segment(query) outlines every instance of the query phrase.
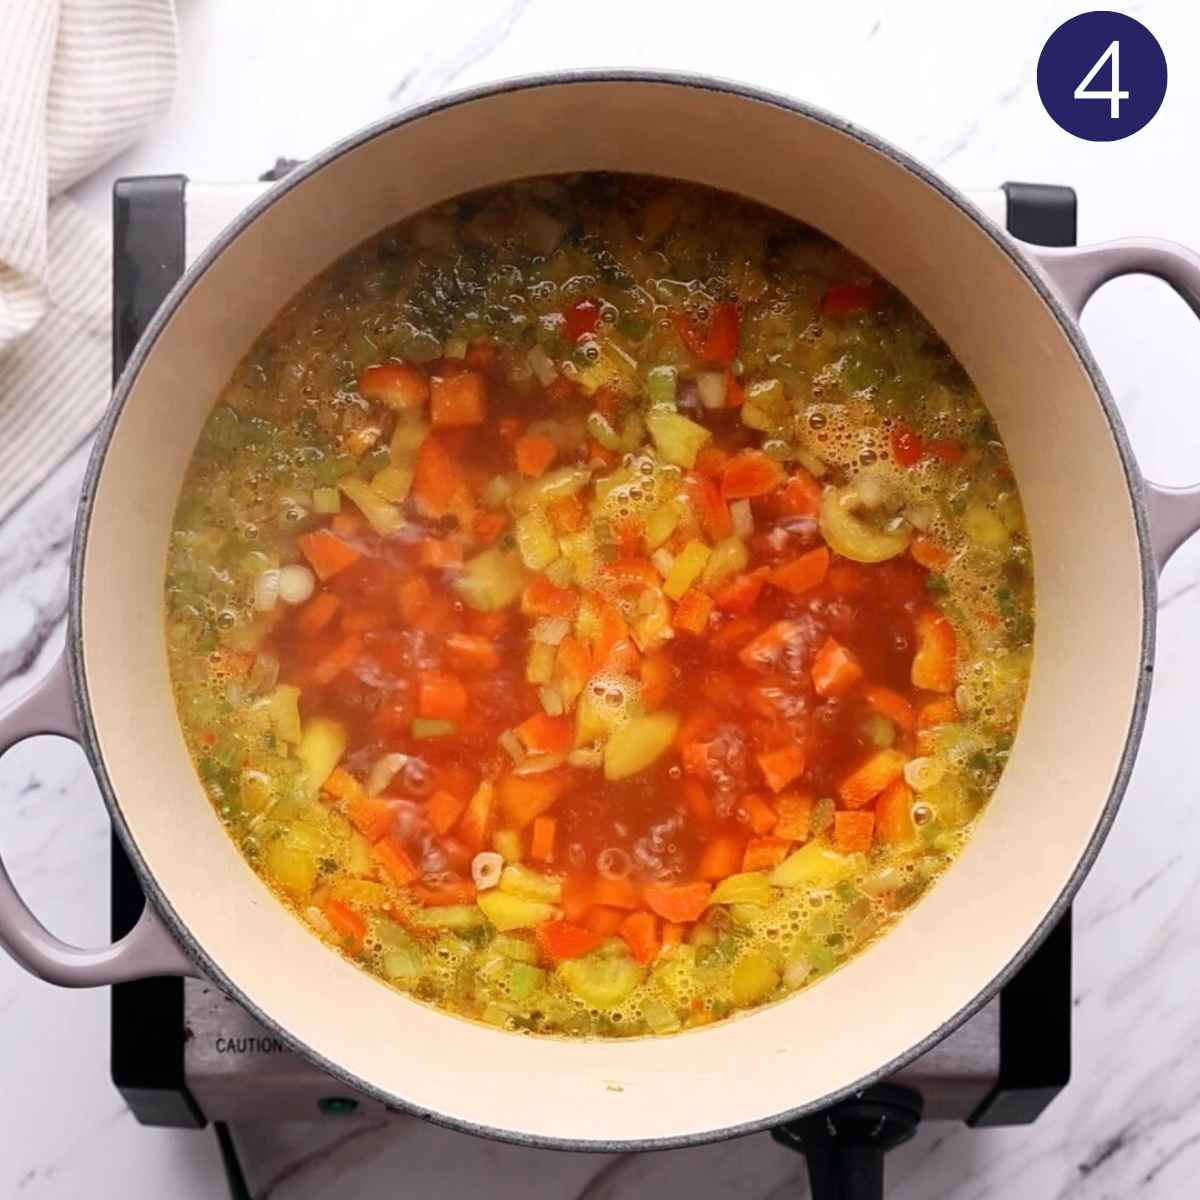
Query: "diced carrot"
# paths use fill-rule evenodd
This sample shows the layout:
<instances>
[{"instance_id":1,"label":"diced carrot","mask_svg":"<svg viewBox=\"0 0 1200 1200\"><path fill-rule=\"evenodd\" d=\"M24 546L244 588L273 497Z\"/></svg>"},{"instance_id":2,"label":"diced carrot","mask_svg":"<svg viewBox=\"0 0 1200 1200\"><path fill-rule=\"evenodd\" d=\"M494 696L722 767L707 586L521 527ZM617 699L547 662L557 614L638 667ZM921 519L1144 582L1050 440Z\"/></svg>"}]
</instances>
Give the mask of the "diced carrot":
<instances>
[{"instance_id":1,"label":"diced carrot","mask_svg":"<svg viewBox=\"0 0 1200 1200\"><path fill-rule=\"evenodd\" d=\"M419 628L425 613L433 598L431 586L422 575L414 575L401 584L399 590L399 604L401 616L406 625Z\"/></svg>"},{"instance_id":2,"label":"diced carrot","mask_svg":"<svg viewBox=\"0 0 1200 1200\"><path fill-rule=\"evenodd\" d=\"M769 576L769 582L774 586L793 594L798 595L818 587L826 578L830 563L830 551L825 547L819 547L801 555L794 559L775 568Z\"/></svg>"},{"instance_id":3,"label":"diced carrot","mask_svg":"<svg viewBox=\"0 0 1200 1200\"><path fill-rule=\"evenodd\" d=\"M336 933L350 944L351 951L357 953L362 947L366 933L366 923L363 917L342 901L335 899L329 899L322 908L323 914Z\"/></svg>"},{"instance_id":4,"label":"diced carrot","mask_svg":"<svg viewBox=\"0 0 1200 1200\"><path fill-rule=\"evenodd\" d=\"M534 575L522 593L521 610L524 615L538 617L573 617L579 605L579 594L574 590L558 587L543 575Z\"/></svg>"},{"instance_id":5,"label":"diced carrot","mask_svg":"<svg viewBox=\"0 0 1200 1200\"><path fill-rule=\"evenodd\" d=\"M591 674L591 656L586 646L580 639L568 634L559 645L555 661L554 675L563 693L564 700L570 703L580 694Z\"/></svg>"},{"instance_id":6,"label":"diced carrot","mask_svg":"<svg viewBox=\"0 0 1200 1200\"><path fill-rule=\"evenodd\" d=\"M811 816L814 804L813 794L806 792L790 792L776 798L775 805L777 820L773 832L776 837L795 842L807 841L811 831Z\"/></svg>"},{"instance_id":7,"label":"diced carrot","mask_svg":"<svg viewBox=\"0 0 1200 1200\"><path fill-rule=\"evenodd\" d=\"M572 747L574 740L574 721L569 716L551 716L544 712L537 712L515 727L514 732L530 754L566 754Z\"/></svg>"},{"instance_id":8,"label":"diced carrot","mask_svg":"<svg viewBox=\"0 0 1200 1200\"><path fill-rule=\"evenodd\" d=\"M338 595L328 592L321 592L299 609L295 619L295 627L300 633L310 637L318 633L328 625L339 608L340 602Z\"/></svg>"},{"instance_id":9,"label":"diced carrot","mask_svg":"<svg viewBox=\"0 0 1200 1200\"><path fill-rule=\"evenodd\" d=\"M556 818L543 814L532 821L529 854L530 858L542 862L549 863L553 861L555 852L556 829L557 825Z\"/></svg>"},{"instance_id":10,"label":"diced carrot","mask_svg":"<svg viewBox=\"0 0 1200 1200\"><path fill-rule=\"evenodd\" d=\"M924 534L919 534L913 538L909 548L909 555L918 563L934 573L942 573L949 564L951 557L948 551L935 540Z\"/></svg>"},{"instance_id":11,"label":"diced carrot","mask_svg":"<svg viewBox=\"0 0 1200 1200\"><path fill-rule=\"evenodd\" d=\"M697 920L706 909L712 889L711 884L707 882L684 883L647 885L643 890L647 906L660 917L673 923L685 923ZM735 863L734 871L738 870Z\"/></svg>"},{"instance_id":12,"label":"diced carrot","mask_svg":"<svg viewBox=\"0 0 1200 1200\"><path fill-rule=\"evenodd\" d=\"M662 707L668 699L675 681L674 669L671 657L664 652L653 652L643 656L641 664L642 699L646 708L652 711Z\"/></svg>"},{"instance_id":13,"label":"diced carrot","mask_svg":"<svg viewBox=\"0 0 1200 1200\"><path fill-rule=\"evenodd\" d=\"M491 832L495 821L496 789L491 781L485 780L477 787L456 827L457 834L472 853L477 853L489 844Z\"/></svg>"},{"instance_id":14,"label":"diced carrot","mask_svg":"<svg viewBox=\"0 0 1200 1200\"><path fill-rule=\"evenodd\" d=\"M726 500L762 496L776 489L785 481L786 471L781 464L759 450L748 449L735 454L724 466L721 483L721 496Z\"/></svg>"},{"instance_id":15,"label":"diced carrot","mask_svg":"<svg viewBox=\"0 0 1200 1200\"><path fill-rule=\"evenodd\" d=\"M863 668L850 650L830 635L821 647L812 665L811 673L815 690L821 697L834 697L843 695L864 676Z\"/></svg>"},{"instance_id":16,"label":"diced carrot","mask_svg":"<svg viewBox=\"0 0 1200 1200\"><path fill-rule=\"evenodd\" d=\"M461 519L471 507L463 474L442 440L432 435L425 438L418 449L412 489L414 495L432 516L458 515Z\"/></svg>"},{"instance_id":17,"label":"diced carrot","mask_svg":"<svg viewBox=\"0 0 1200 1200\"><path fill-rule=\"evenodd\" d=\"M523 423L518 417L502 417L497 423L497 431L502 439L510 444L515 442L522 434L524 427Z\"/></svg>"},{"instance_id":18,"label":"diced carrot","mask_svg":"<svg viewBox=\"0 0 1200 1200\"><path fill-rule=\"evenodd\" d=\"M381 402L394 409L413 409L421 407L429 397L429 384L424 375L412 367L396 361L366 367L360 374L357 385L359 393L364 399Z\"/></svg>"},{"instance_id":19,"label":"diced carrot","mask_svg":"<svg viewBox=\"0 0 1200 1200\"><path fill-rule=\"evenodd\" d=\"M508 775L501 779L498 790L500 806L508 825L518 830L522 829L537 817L548 811L556 802L567 784L567 776L564 772L552 771L535 775L523 776Z\"/></svg>"},{"instance_id":20,"label":"diced carrot","mask_svg":"<svg viewBox=\"0 0 1200 1200\"><path fill-rule=\"evenodd\" d=\"M357 795L346 798L343 803L343 810L350 823L371 842L375 842L384 837L392 826L395 814L391 804L381 797L370 796L364 791L360 790Z\"/></svg>"},{"instance_id":21,"label":"diced carrot","mask_svg":"<svg viewBox=\"0 0 1200 1200\"><path fill-rule=\"evenodd\" d=\"M506 528L509 520L506 515L500 512L479 512L474 515L471 527L475 538L484 545L489 545L496 541Z\"/></svg>"},{"instance_id":22,"label":"diced carrot","mask_svg":"<svg viewBox=\"0 0 1200 1200\"><path fill-rule=\"evenodd\" d=\"M686 779L683 784L684 798L688 811L694 824L703 830L711 826L715 815L715 810L711 799L704 787L697 781L693 779Z\"/></svg>"},{"instance_id":23,"label":"diced carrot","mask_svg":"<svg viewBox=\"0 0 1200 1200\"><path fill-rule=\"evenodd\" d=\"M538 944L547 958L556 963L584 956L602 944L606 936L564 920L544 922L535 929Z\"/></svg>"},{"instance_id":24,"label":"diced carrot","mask_svg":"<svg viewBox=\"0 0 1200 1200\"><path fill-rule=\"evenodd\" d=\"M596 905L588 910L583 922L585 928L609 938L618 933L626 914L620 909Z\"/></svg>"},{"instance_id":25,"label":"diced carrot","mask_svg":"<svg viewBox=\"0 0 1200 1200\"><path fill-rule=\"evenodd\" d=\"M603 575L619 585L639 585L646 588L658 587L661 581L659 572L649 560L641 557L627 557L614 560L603 567Z\"/></svg>"},{"instance_id":26,"label":"diced carrot","mask_svg":"<svg viewBox=\"0 0 1200 1200\"><path fill-rule=\"evenodd\" d=\"M661 935L661 943L663 948L676 946L682 944L684 930L682 925L670 922L664 922Z\"/></svg>"},{"instance_id":27,"label":"diced carrot","mask_svg":"<svg viewBox=\"0 0 1200 1200\"><path fill-rule=\"evenodd\" d=\"M754 834L763 835L771 831L777 822L776 813L765 797L756 793L750 793L740 799L737 806L739 814L745 818Z\"/></svg>"},{"instance_id":28,"label":"diced carrot","mask_svg":"<svg viewBox=\"0 0 1200 1200\"><path fill-rule=\"evenodd\" d=\"M862 695L870 707L904 731L912 731L916 725L916 715L913 707L905 697L892 689L878 685L871 685L863 688Z\"/></svg>"},{"instance_id":29,"label":"diced carrot","mask_svg":"<svg viewBox=\"0 0 1200 1200\"><path fill-rule=\"evenodd\" d=\"M458 821L467 805L466 800L445 789L438 789L431 794L426 802L426 813L435 832L440 836L447 834Z\"/></svg>"},{"instance_id":30,"label":"diced carrot","mask_svg":"<svg viewBox=\"0 0 1200 1200\"><path fill-rule=\"evenodd\" d=\"M695 635L702 634L707 625L713 606L713 600L709 595L692 587L680 599L674 613L673 624L675 629Z\"/></svg>"},{"instance_id":31,"label":"diced carrot","mask_svg":"<svg viewBox=\"0 0 1200 1200\"><path fill-rule=\"evenodd\" d=\"M694 464L694 470L703 475L719 478L730 456L728 452L710 443L704 446L698 451Z\"/></svg>"},{"instance_id":32,"label":"diced carrot","mask_svg":"<svg viewBox=\"0 0 1200 1200\"><path fill-rule=\"evenodd\" d=\"M821 484L810 474L801 468L795 467L791 476L780 492L779 503L783 515L816 517L820 512Z\"/></svg>"},{"instance_id":33,"label":"diced carrot","mask_svg":"<svg viewBox=\"0 0 1200 1200\"><path fill-rule=\"evenodd\" d=\"M297 544L320 580L325 581L349 567L359 560L361 552L327 529L319 529L297 537Z\"/></svg>"},{"instance_id":34,"label":"diced carrot","mask_svg":"<svg viewBox=\"0 0 1200 1200\"><path fill-rule=\"evenodd\" d=\"M321 659L313 669L312 677L314 682L322 686L330 682L357 658L362 648L362 636L354 632L340 642Z\"/></svg>"},{"instance_id":35,"label":"diced carrot","mask_svg":"<svg viewBox=\"0 0 1200 1200\"><path fill-rule=\"evenodd\" d=\"M418 560L422 566L437 568L460 566L463 560L463 547L461 542L445 539L430 538L422 542L419 549Z\"/></svg>"},{"instance_id":36,"label":"diced carrot","mask_svg":"<svg viewBox=\"0 0 1200 1200\"><path fill-rule=\"evenodd\" d=\"M952 692L956 684L956 662L957 638L951 622L936 609L926 608L917 614L916 625L918 649L912 663L911 676L914 686L937 692Z\"/></svg>"},{"instance_id":37,"label":"diced carrot","mask_svg":"<svg viewBox=\"0 0 1200 1200\"><path fill-rule=\"evenodd\" d=\"M917 833L912 817L914 794L908 784L902 778L894 781L880 793L875 806L876 834L881 842L892 845L904 844L913 840Z\"/></svg>"},{"instance_id":38,"label":"diced carrot","mask_svg":"<svg viewBox=\"0 0 1200 1200\"><path fill-rule=\"evenodd\" d=\"M557 454L557 446L548 436L528 434L517 439L514 446L515 460L517 469L521 474L534 478L540 477L553 462Z\"/></svg>"},{"instance_id":39,"label":"diced carrot","mask_svg":"<svg viewBox=\"0 0 1200 1200\"><path fill-rule=\"evenodd\" d=\"M393 834L376 842L371 851L376 863L397 887L405 887L420 878L420 872L403 845Z\"/></svg>"},{"instance_id":40,"label":"diced carrot","mask_svg":"<svg viewBox=\"0 0 1200 1200\"><path fill-rule=\"evenodd\" d=\"M454 676L445 672L433 670L420 671L418 678L418 709L420 717L425 718L459 721L466 715L469 701L465 686Z\"/></svg>"},{"instance_id":41,"label":"diced carrot","mask_svg":"<svg viewBox=\"0 0 1200 1200\"><path fill-rule=\"evenodd\" d=\"M554 501L546 506L546 512L556 532L560 535L579 531L587 521L587 513L578 496L570 495Z\"/></svg>"},{"instance_id":42,"label":"diced carrot","mask_svg":"<svg viewBox=\"0 0 1200 1200\"><path fill-rule=\"evenodd\" d=\"M602 876L597 878L592 886L592 902L604 906L629 910L639 907L641 902L638 886L628 877L608 878Z\"/></svg>"},{"instance_id":43,"label":"diced carrot","mask_svg":"<svg viewBox=\"0 0 1200 1200\"><path fill-rule=\"evenodd\" d=\"M886 787L898 778L902 777L906 759L902 753L892 749L880 750L841 781L838 790L839 796L848 807L857 808L867 805Z\"/></svg>"},{"instance_id":44,"label":"diced carrot","mask_svg":"<svg viewBox=\"0 0 1200 1200\"><path fill-rule=\"evenodd\" d=\"M661 945L658 933L658 921L652 913L643 910L627 914L620 925L619 933L629 946L635 960L643 965L647 965L657 957Z\"/></svg>"},{"instance_id":45,"label":"diced carrot","mask_svg":"<svg viewBox=\"0 0 1200 1200\"><path fill-rule=\"evenodd\" d=\"M739 651L738 658L749 669L768 670L774 667L787 644L802 627L794 620L781 620L773 623L760 633Z\"/></svg>"},{"instance_id":46,"label":"diced carrot","mask_svg":"<svg viewBox=\"0 0 1200 1200\"><path fill-rule=\"evenodd\" d=\"M437 884L413 884L409 890L410 896L419 903L427 907L443 907L470 904L475 902L477 889L472 881L460 878L442 879Z\"/></svg>"},{"instance_id":47,"label":"diced carrot","mask_svg":"<svg viewBox=\"0 0 1200 1200\"><path fill-rule=\"evenodd\" d=\"M618 644L628 638L628 627L616 606L602 597L599 618L599 633L593 649L594 668L600 670L609 665L609 661Z\"/></svg>"},{"instance_id":48,"label":"diced carrot","mask_svg":"<svg viewBox=\"0 0 1200 1200\"><path fill-rule=\"evenodd\" d=\"M938 458L949 465L956 465L962 461L965 452L961 443L954 439L937 439L926 444L925 451L927 456Z\"/></svg>"},{"instance_id":49,"label":"diced carrot","mask_svg":"<svg viewBox=\"0 0 1200 1200\"><path fill-rule=\"evenodd\" d=\"M714 598L718 607L725 611L740 614L748 614L753 608L771 572L770 568L765 566L736 576L718 589Z\"/></svg>"},{"instance_id":50,"label":"diced carrot","mask_svg":"<svg viewBox=\"0 0 1200 1200\"><path fill-rule=\"evenodd\" d=\"M822 296L821 309L824 315L843 317L875 307L883 297L883 289L877 284L841 283L830 286Z\"/></svg>"},{"instance_id":51,"label":"diced carrot","mask_svg":"<svg viewBox=\"0 0 1200 1200\"><path fill-rule=\"evenodd\" d=\"M482 375L472 371L465 371L447 376L434 376L430 382L431 414L432 425L436 428L468 426L482 424L485 418L485 384Z\"/></svg>"},{"instance_id":52,"label":"diced carrot","mask_svg":"<svg viewBox=\"0 0 1200 1200\"><path fill-rule=\"evenodd\" d=\"M794 743L772 751L760 753L757 757L758 764L768 785L774 793L779 793L802 774L805 768L806 758L804 747Z\"/></svg>"},{"instance_id":53,"label":"diced carrot","mask_svg":"<svg viewBox=\"0 0 1200 1200\"><path fill-rule=\"evenodd\" d=\"M875 814L870 811L856 811L838 810L834 816L834 842L837 849L843 853L850 853L869 850L873 840L875 823Z\"/></svg>"},{"instance_id":54,"label":"diced carrot","mask_svg":"<svg viewBox=\"0 0 1200 1200\"><path fill-rule=\"evenodd\" d=\"M563 882L561 905L566 919L572 922L581 922L593 903L592 890L594 881L590 876L578 872L567 875Z\"/></svg>"},{"instance_id":55,"label":"diced carrot","mask_svg":"<svg viewBox=\"0 0 1200 1200\"><path fill-rule=\"evenodd\" d=\"M370 632L385 628L390 622L388 615L371 609L358 609L351 611L343 611L341 622L342 630L347 633L361 633Z\"/></svg>"},{"instance_id":56,"label":"diced carrot","mask_svg":"<svg viewBox=\"0 0 1200 1200\"><path fill-rule=\"evenodd\" d=\"M464 633L453 633L447 635L444 642L444 647L448 661L458 670L485 673L494 671L500 666L500 656L495 644L489 639L481 636Z\"/></svg>"},{"instance_id":57,"label":"diced carrot","mask_svg":"<svg viewBox=\"0 0 1200 1200\"><path fill-rule=\"evenodd\" d=\"M345 802L363 795L363 786L357 778L341 766L336 766L321 785L321 790Z\"/></svg>"},{"instance_id":58,"label":"diced carrot","mask_svg":"<svg viewBox=\"0 0 1200 1200\"><path fill-rule=\"evenodd\" d=\"M732 529L732 518L727 504L721 495L715 483L707 476L692 471L686 476L685 487L704 532L711 541L718 541L730 536Z\"/></svg>"},{"instance_id":59,"label":"diced carrot","mask_svg":"<svg viewBox=\"0 0 1200 1200\"><path fill-rule=\"evenodd\" d=\"M336 535L344 539L357 537L363 535L368 529L365 519L358 512L344 510L330 516L330 529Z\"/></svg>"},{"instance_id":60,"label":"diced carrot","mask_svg":"<svg viewBox=\"0 0 1200 1200\"><path fill-rule=\"evenodd\" d=\"M697 875L703 880L718 881L738 871L744 854L744 843L741 839L728 835L721 835L709 841L702 852L697 868Z\"/></svg>"},{"instance_id":61,"label":"diced carrot","mask_svg":"<svg viewBox=\"0 0 1200 1200\"><path fill-rule=\"evenodd\" d=\"M792 843L788 839L776 836L764 836L751 839L746 846L741 870L747 872L775 868L787 855Z\"/></svg>"}]
</instances>

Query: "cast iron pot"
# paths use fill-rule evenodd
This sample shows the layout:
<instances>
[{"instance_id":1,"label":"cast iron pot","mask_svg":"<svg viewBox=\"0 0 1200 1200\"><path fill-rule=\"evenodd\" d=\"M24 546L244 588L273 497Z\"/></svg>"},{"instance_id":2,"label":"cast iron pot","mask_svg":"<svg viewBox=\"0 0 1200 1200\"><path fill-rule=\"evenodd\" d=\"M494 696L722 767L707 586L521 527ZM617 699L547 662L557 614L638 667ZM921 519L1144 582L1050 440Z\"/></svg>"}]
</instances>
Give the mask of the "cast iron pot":
<instances>
[{"instance_id":1,"label":"cast iron pot","mask_svg":"<svg viewBox=\"0 0 1200 1200\"><path fill-rule=\"evenodd\" d=\"M67 945L46 932L0 873L0 942L30 971L62 986L92 986L154 974L204 974L326 1071L378 1098L457 1128L544 1146L607 1149L680 1145L758 1129L831 1103L922 1053L989 1000L1061 915L1097 853L1127 781L1145 715L1152 665L1157 571L1200 522L1200 489L1159 488L1142 480L1108 392L1075 322L1086 299L1105 280L1135 271L1160 276L1200 309L1200 258L1179 246L1140 239L1059 251L1018 245L926 167L839 119L793 101L710 79L663 75L587 74L529 79L469 92L392 117L336 145L287 177L229 226L175 286L124 371L99 436L80 507L74 547L69 636L63 660L0 721L0 748L45 731L83 742L119 835L150 901L134 931L113 945L92 951ZM523 176L590 169L664 174L744 194L822 229L896 284L929 318L977 384L998 423L1022 489L1036 562L1037 626L1034 667L1023 721L999 789L962 857L892 933L817 986L764 1010L669 1038L582 1042L524 1038L453 1018L400 996L328 950L267 891L225 834L196 778L177 723L164 654L163 575L169 528L184 469L217 393L256 334L306 281L378 229L454 195Z\"/></svg>"}]
</instances>

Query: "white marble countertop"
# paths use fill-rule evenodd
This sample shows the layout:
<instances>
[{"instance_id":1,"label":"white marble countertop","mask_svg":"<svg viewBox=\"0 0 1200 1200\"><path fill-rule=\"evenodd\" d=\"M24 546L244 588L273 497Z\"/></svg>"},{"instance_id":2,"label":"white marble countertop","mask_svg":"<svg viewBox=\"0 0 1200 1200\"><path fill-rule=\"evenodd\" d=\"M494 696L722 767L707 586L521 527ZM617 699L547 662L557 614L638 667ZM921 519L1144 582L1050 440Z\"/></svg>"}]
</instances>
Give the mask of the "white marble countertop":
<instances>
[{"instance_id":1,"label":"white marble countertop","mask_svg":"<svg viewBox=\"0 0 1200 1200\"><path fill-rule=\"evenodd\" d=\"M823 7L745 0L736 5L615 0L583 9L554 0L357 0L353 5L292 0L181 0L182 87L171 114L130 152L75 190L97 219L107 223L111 182L119 175L179 171L204 180L252 180L280 155L297 157L394 108L492 78L570 66L648 66L698 70L757 83L823 104L888 137L964 186L991 186L1009 178L1069 183L1079 189L1081 241L1142 232L1200 245L1194 129L1200 106L1200 78L1183 59L1200 37L1200 9L1164 0L1122 6L1148 24L1161 40L1173 73L1164 107L1149 127L1124 143L1094 145L1072 139L1049 121L1038 102L1033 71L1043 39L1079 5L1033 0L992 6L946 3L849 0ZM1195 752L1195 680L1200 668L1200 543L1181 552L1163 577L1155 690L1145 740L1121 816L1076 905L1074 1082L1032 1128L988 1131L932 1124L892 1157L891 1196L1170 1197L1188 1192L1200 1167L1200 948L1195 913L1200 894L1200 756ZM212 1133L144 1129L134 1122L108 1080L108 996L53 990L0 959L0 1195L42 1200L221 1197L225 1192ZM256 1196L290 1200L447 1195L463 1191L530 1197L780 1197L805 1194L800 1161L761 1136L703 1149L618 1158L549 1154L485 1143L413 1123L379 1127L244 1127L237 1131ZM89 943L105 938L107 923L107 825L97 792L77 748L42 738L19 747L0 766L0 846L19 887L57 933ZM1084 323L1148 473L1171 484L1200 478L1200 330L1184 306L1153 280L1114 283L1090 307ZM85 456L81 449L0 530L0 704L25 688L61 642L71 520Z\"/></svg>"}]
</instances>

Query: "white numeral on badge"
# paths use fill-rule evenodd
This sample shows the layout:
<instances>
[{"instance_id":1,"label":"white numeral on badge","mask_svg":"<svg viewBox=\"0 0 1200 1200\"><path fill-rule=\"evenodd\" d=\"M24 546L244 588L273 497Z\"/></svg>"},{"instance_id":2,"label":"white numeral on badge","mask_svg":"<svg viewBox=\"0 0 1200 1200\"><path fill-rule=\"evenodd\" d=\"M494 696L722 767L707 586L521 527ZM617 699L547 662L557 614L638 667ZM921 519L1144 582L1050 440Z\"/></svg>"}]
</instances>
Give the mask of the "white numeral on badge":
<instances>
[{"instance_id":1,"label":"white numeral on badge","mask_svg":"<svg viewBox=\"0 0 1200 1200\"><path fill-rule=\"evenodd\" d=\"M1110 101L1110 117L1118 120L1120 113L1120 101L1130 99L1130 92L1120 89L1119 70L1119 40L1114 40L1108 47L1077 86L1073 94L1075 99L1102 99ZM1089 90L1089 86L1104 66L1111 59L1111 74L1110 91Z\"/></svg>"}]
</instances>

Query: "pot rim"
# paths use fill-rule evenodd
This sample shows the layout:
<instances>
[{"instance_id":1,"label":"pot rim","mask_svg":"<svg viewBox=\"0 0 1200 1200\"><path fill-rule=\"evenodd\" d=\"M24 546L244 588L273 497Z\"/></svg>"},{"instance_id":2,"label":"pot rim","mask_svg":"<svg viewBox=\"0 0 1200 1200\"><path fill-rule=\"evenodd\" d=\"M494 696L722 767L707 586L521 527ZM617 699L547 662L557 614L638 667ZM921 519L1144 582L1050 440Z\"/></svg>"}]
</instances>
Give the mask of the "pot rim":
<instances>
[{"instance_id":1,"label":"pot rim","mask_svg":"<svg viewBox=\"0 0 1200 1200\"><path fill-rule=\"evenodd\" d=\"M307 159L249 205L189 264L152 318L116 382L111 401L99 425L83 483L73 536L66 651L82 742L121 845L135 869L146 896L199 969L271 1031L330 1076L381 1103L453 1130L533 1148L608 1153L683 1148L755 1133L820 1110L888 1076L928 1051L990 1002L1023 965L1065 913L1103 845L1127 786L1145 723L1154 659L1157 578L1141 476L1126 432L1103 377L1079 327L1011 236L994 225L957 189L912 156L857 125L818 106L762 88L716 76L667 70L586 69L515 76L455 91L372 122ZM250 1001L196 941L160 887L130 833L101 754L88 691L81 636L83 570L98 481L107 451L134 383L166 324L210 265L271 204L334 161L380 135L458 105L534 88L599 83L655 84L714 92L770 106L831 127L915 175L970 219L1013 264L1045 304L1074 351L1095 392L1115 443L1129 492L1139 548L1142 610L1140 665L1130 723L1114 780L1090 839L1058 897L1017 953L971 1000L907 1050L853 1082L814 1101L773 1115L705 1132L658 1138L603 1140L550 1137L497 1128L420 1108L353 1074L291 1035L269 1014Z\"/></svg>"}]
</instances>

